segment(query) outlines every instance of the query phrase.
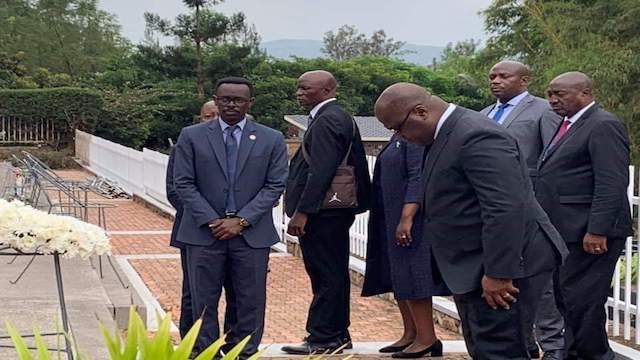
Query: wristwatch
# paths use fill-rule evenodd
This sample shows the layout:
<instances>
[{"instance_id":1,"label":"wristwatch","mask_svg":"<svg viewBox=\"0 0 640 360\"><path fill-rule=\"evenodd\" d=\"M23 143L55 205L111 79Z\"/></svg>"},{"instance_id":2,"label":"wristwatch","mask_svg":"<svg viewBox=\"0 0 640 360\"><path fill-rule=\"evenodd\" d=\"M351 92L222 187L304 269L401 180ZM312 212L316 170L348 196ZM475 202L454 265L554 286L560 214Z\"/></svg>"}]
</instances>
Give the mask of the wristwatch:
<instances>
[{"instance_id":1,"label":"wristwatch","mask_svg":"<svg viewBox=\"0 0 640 360\"><path fill-rule=\"evenodd\" d=\"M239 221L239 225L243 227L249 227L250 225L250 224L245 218L241 218L240 216Z\"/></svg>"}]
</instances>

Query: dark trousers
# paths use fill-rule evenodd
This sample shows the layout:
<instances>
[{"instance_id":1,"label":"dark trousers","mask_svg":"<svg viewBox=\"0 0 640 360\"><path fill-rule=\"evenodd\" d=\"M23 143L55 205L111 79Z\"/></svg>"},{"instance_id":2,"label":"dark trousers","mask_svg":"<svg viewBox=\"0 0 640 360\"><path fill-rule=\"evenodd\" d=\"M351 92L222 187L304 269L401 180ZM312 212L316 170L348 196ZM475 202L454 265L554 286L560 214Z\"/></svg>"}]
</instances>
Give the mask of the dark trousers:
<instances>
[{"instance_id":1,"label":"dark trousers","mask_svg":"<svg viewBox=\"0 0 640 360\"><path fill-rule=\"evenodd\" d=\"M203 324L195 346L195 352L201 352L220 337L217 309L223 286L227 280L233 292L233 303L235 310L229 315L235 317L235 322L233 328L229 330L227 341L230 347L238 343L247 335L251 335L251 339L241 354L243 358L257 352L263 334L266 293L266 278L269 255L269 248L251 248L241 236L228 240L216 240L211 246L201 246L187 245L187 254L189 277L189 284L191 290L194 314L203 314Z\"/></svg>"},{"instance_id":2,"label":"dark trousers","mask_svg":"<svg viewBox=\"0 0 640 360\"><path fill-rule=\"evenodd\" d=\"M494 310L489 307L482 295L481 289L463 295L453 295L461 319L465 341L470 356L475 360L530 359L527 347L527 337L530 332L535 314L535 308L545 286L551 278L551 270L528 278L514 280L514 284L520 291L517 297L517 302L511 305L509 310L502 309Z\"/></svg>"},{"instance_id":3,"label":"dark trousers","mask_svg":"<svg viewBox=\"0 0 640 360\"><path fill-rule=\"evenodd\" d=\"M179 322L179 330L181 338L184 338L193 325L194 321L192 302L189 284L188 268L187 261L186 250L184 247L180 249L181 265L183 278L182 282L181 305L181 310Z\"/></svg>"},{"instance_id":4,"label":"dark trousers","mask_svg":"<svg viewBox=\"0 0 640 360\"><path fill-rule=\"evenodd\" d=\"M625 242L623 238L607 239L608 252L600 255L589 254L584 251L582 242L566 244L571 252L555 278L556 294L559 309L565 319L565 338L566 358L586 360L614 359L615 355L609 346L606 330L606 315L604 307L607 300L611 282L616 263L624 248Z\"/></svg>"},{"instance_id":5,"label":"dark trousers","mask_svg":"<svg viewBox=\"0 0 640 360\"><path fill-rule=\"evenodd\" d=\"M544 352L555 351L562 351L564 348L564 320L556 305L556 299L554 294L553 279L550 279L544 289L542 295L538 304L535 319L535 337L532 330L530 345L533 349L537 343Z\"/></svg>"},{"instance_id":6,"label":"dark trousers","mask_svg":"<svg viewBox=\"0 0 640 360\"><path fill-rule=\"evenodd\" d=\"M350 308L349 245L349 230L355 218L351 213L343 216L321 216L313 215L309 216L304 236L300 237L300 244L306 271L311 281L313 296L308 315L306 329L309 334L307 340L311 342L327 342L341 340L348 336L348 328L350 324Z\"/></svg>"}]
</instances>

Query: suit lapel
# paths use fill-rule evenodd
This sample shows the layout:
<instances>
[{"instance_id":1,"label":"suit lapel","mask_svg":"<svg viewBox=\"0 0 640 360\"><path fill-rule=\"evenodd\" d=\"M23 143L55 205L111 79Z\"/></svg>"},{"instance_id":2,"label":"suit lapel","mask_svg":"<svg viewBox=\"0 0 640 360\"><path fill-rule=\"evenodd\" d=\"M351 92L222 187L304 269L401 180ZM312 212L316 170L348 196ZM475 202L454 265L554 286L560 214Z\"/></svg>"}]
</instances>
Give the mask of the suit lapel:
<instances>
[{"instance_id":1,"label":"suit lapel","mask_svg":"<svg viewBox=\"0 0 640 360\"><path fill-rule=\"evenodd\" d=\"M481 111L482 114L488 117L491 112L496 107L496 103L495 103L492 105L488 106Z\"/></svg>"},{"instance_id":2,"label":"suit lapel","mask_svg":"<svg viewBox=\"0 0 640 360\"><path fill-rule=\"evenodd\" d=\"M226 152L222 130L219 123L220 120L214 120L209 122L208 129L209 133L207 137L210 144L214 151L215 155L226 178L229 180L229 177L227 171L227 165Z\"/></svg>"},{"instance_id":3,"label":"suit lapel","mask_svg":"<svg viewBox=\"0 0 640 360\"><path fill-rule=\"evenodd\" d=\"M547 150L545 155L540 159L540 163L539 168L549 161L552 155L558 151L562 146L565 143L571 139L579 130L586 122L591 115L596 110L598 105L594 104L591 108L580 117L569 129L565 135L553 146ZM562 124L563 120L558 128L554 134L554 138L558 130Z\"/></svg>"},{"instance_id":4,"label":"suit lapel","mask_svg":"<svg viewBox=\"0 0 640 360\"><path fill-rule=\"evenodd\" d=\"M448 140L449 134L453 130L458 118L462 115L462 111L458 106L442 126L439 133L434 142L429 149L423 171L423 181L425 185L425 189L426 191L433 168L436 163L441 152L444 148Z\"/></svg>"},{"instance_id":5,"label":"suit lapel","mask_svg":"<svg viewBox=\"0 0 640 360\"><path fill-rule=\"evenodd\" d=\"M531 95L527 95L524 99L522 99L508 115L506 119L503 121L502 125L506 128L508 128L511 124L529 105L533 100L533 98Z\"/></svg>"},{"instance_id":6,"label":"suit lapel","mask_svg":"<svg viewBox=\"0 0 640 360\"><path fill-rule=\"evenodd\" d=\"M247 121L244 130L243 130L238 153L238 160L236 173L236 177L242 172L243 168L246 163L252 149L257 139L256 134L256 127L254 123L248 120Z\"/></svg>"}]
</instances>

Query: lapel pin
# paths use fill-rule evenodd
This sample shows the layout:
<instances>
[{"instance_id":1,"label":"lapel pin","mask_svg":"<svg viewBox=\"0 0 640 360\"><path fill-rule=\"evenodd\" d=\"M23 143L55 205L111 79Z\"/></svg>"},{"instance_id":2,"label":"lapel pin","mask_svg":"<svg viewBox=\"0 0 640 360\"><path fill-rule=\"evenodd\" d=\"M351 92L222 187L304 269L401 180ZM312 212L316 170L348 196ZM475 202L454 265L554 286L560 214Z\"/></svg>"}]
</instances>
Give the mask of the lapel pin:
<instances>
[{"instance_id":1,"label":"lapel pin","mask_svg":"<svg viewBox=\"0 0 640 360\"><path fill-rule=\"evenodd\" d=\"M400 141L396 141L396 148L400 148L401 146L401 142Z\"/></svg>"},{"instance_id":2,"label":"lapel pin","mask_svg":"<svg viewBox=\"0 0 640 360\"><path fill-rule=\"evenodd\" d=\"M256 136L253 134L252 133L249 137L250 140L256 140Z\"/></svg>"}]
</instances>

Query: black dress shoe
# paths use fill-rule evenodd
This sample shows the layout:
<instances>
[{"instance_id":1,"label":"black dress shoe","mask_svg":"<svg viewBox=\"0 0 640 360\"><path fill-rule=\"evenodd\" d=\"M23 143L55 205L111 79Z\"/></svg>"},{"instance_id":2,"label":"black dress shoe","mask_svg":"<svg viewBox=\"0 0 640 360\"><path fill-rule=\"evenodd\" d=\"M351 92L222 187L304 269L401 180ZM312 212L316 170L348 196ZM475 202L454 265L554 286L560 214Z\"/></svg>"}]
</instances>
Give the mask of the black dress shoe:
<instances>
[{"instance_id":1,"label":"black dress shoe","mask_svg":"<svg viewBox=\"0 0 640 360\"><path fill-rule=\"evenodd\" d=\"M554 350L545 352L544 353L542 360L563 360L564 358L563 350Z\"/></svg>"},{"instance_id":2,"label":"black dress shoe","mask_svg":"<svg viewBox=\"0 0 640 360\"><path fill-rule=\"evenodd\" d=\"M394 353L399 352L405 349L411 345L411 343L409 343L407 344L398 346L394 346L390 345L379 349L379 352L382 353Z\"/></svg>"},{"instance_id":3,"label":"black dress shoe","mask_svg":"<svg viewBox=\"0 0 640 360\"><path fill-rule=\"evenodd\" d=\"M532 349L528 351L531 359L539 359L540 357L540 353L538 349Z\"/></svg>"},{"instance_id":4,"label":"black dress shoe","mask_svg":"<svg viewBox=\"0 0 640 360\"><path fill-rule=\"evenodd\" d=\"M344 350L349 350L353 349L353 344L351 338L344 338L340 340Z\"/></svg>"},{"instance_id":5,"label":"black dress shoe","mask_svg":"<svg viewBox=\"0 0 640 360\"><path fill-rule=\"evenodd\" d=\"M422 357L429 354L431 358L432 357L443 357L443 345L440 340L436 340L436 342L427 348L423 350L416 352L406 352L402 351L392 354L392 358L409 359L421 358Z\"/></svg>"},{"instance_id":6,"label":"black dress shoe","mask_svg":"<svg viewBox=\"0 0 640 360\"><path fill-rule=\"evenodd\" d=\"M340 341L328 342L323 343L311 342L306 341L299 345L290 345L282 347L281 351L294 355L300 355L323 354L341 354L342 352L341 346L343 345Z\"/></svg>"}]
</instances>

